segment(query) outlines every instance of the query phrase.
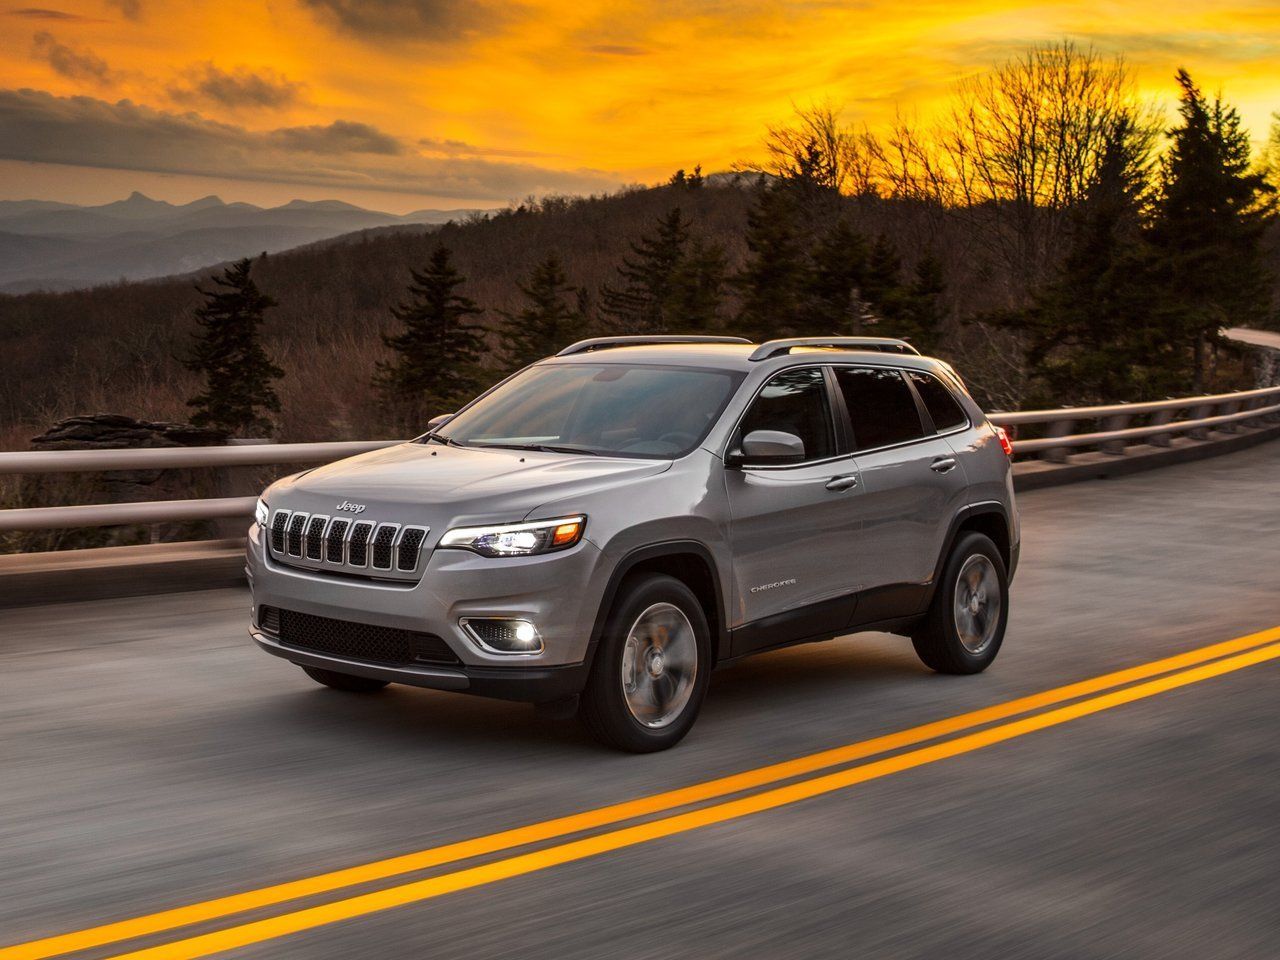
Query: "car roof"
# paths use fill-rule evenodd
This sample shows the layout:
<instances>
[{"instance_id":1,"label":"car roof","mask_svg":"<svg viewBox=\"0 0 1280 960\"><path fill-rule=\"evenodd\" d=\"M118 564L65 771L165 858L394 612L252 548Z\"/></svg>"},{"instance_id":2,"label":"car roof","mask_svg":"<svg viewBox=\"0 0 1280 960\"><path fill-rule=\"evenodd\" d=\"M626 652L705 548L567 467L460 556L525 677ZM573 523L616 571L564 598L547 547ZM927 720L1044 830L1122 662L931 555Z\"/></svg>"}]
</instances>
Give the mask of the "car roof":
<instances>
[{"instance_id":1,"label":"car roof","mask_svg":"<svg viewBox=\"0 0 1280 960\"><path fill-rule=\"evenodd\" d=\"M759 344L685 342L681 343L616 346L544 359L540 364L586 363L635 364L684 366L738 371L771 370L820 362L854 361L914 369L934 369L942 365L940 361L925 356L870 350L819 348L796 348L791 352L759 361L749 359Z\"/></svg>"}]
</instances>

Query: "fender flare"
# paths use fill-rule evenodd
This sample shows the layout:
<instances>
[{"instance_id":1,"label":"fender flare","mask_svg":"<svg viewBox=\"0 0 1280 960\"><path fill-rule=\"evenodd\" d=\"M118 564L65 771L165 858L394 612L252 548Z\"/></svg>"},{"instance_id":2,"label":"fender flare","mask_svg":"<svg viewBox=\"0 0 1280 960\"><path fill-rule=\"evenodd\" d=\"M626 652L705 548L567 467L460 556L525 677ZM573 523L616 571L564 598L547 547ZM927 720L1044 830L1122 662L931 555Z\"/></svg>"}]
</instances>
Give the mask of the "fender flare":
<instances>
[{"instance_id":1,"label":"fender flare","mask_svg":"<svg viewBox=\"0 0 1280 960\"><path fill-rule=\"evenodd\" d=\"M925 611L932 602L933 595L940 578L942 570L957 540L960 528L966 521L976 516L995 515L1002 519L1011 536L1013 528L1007 508L1000 501L983 501L960 508L950 523L944 543L944 548L940 553L928 586ZM1010 541L1009 548L1008 576L1012 579L1016 556L1017 546Z\"/></svg>"},{"instance_id":2,"label":"fender flare","mask_svg":"<svg viewBox=\"0 0 1280 960\"><path fill-rule=\"evenodd\" d=\"M726 610L718 565L710 549L698 540L666 540L634 548L623 556L615 566L607 582L597 612L584 662L589 666L593 659L621 585L629 573L640 563L668 556L694 554L705 563L710 572L715 604L713 625L713 663L728 656L729 644Z\"/></svg>"}]
</instances>

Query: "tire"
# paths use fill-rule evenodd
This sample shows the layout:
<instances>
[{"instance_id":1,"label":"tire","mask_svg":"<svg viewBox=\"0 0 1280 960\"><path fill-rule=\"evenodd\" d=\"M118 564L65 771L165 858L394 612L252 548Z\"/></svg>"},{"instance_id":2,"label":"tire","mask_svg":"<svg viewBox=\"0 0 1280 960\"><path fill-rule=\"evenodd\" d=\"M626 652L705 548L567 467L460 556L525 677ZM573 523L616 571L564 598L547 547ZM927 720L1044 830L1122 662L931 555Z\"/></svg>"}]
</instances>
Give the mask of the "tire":
<instances>
[{"instance_id":1,"label":"tire","mask_svg":"<svg viewBox=\"0 0 1280 960\"><path fill-rule=\"evenodd\" d=\"M671 748L686 735L696 719L709 682L711 641L706 615L695 595L685 584L667 575L649 575L624 584L616 599L594 657L589 678L580 700L579 716L590 733L601 742L617 749L638 754Z\"/></svg>"},{"instance_id":2,"label":"tire","mask_svg":"<svg viewBox=\"0 0 1280 960\"><path fill-rule=\"evenodd\" d=\"M339 691L358 693L373 693L381 690L388 685L388 681L347 674L314 667L304 666L301 668L310 678L323 685Z\"/></svg>"},{"instance_id":3,"label":"tire","mask_svg":"<svg viewBox=\"0 0 1280 960\"><path fill-rule=\"evenodd\" d=\"M999 550L989 538L977 532L963 533L954 546L944 566L927 615L912 636L914 648L924 664L937 672L962 675L980 673L993 662L1003 642L1009 611L1007 571Z\"/></svg>"}]
</instances>

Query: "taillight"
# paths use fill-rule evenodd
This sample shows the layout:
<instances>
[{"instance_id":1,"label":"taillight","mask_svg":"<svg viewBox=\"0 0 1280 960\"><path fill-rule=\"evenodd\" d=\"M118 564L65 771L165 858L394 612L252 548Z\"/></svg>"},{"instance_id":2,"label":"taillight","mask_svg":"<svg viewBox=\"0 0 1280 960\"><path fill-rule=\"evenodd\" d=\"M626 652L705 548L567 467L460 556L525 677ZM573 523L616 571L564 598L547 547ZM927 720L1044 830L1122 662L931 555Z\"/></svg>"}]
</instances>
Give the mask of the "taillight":
<instances>
[{"instance_id":1,"label":"taillight","mask_svg":"<svg viewBox=\"0 0 1280 960\"><path fill-rule=\"evenodd\" d=\"M1007 431L1002 427L996 425L995 430L1004 453L1011 458L1013 454L1013 445Z\"/></svg>"}]
</instances>

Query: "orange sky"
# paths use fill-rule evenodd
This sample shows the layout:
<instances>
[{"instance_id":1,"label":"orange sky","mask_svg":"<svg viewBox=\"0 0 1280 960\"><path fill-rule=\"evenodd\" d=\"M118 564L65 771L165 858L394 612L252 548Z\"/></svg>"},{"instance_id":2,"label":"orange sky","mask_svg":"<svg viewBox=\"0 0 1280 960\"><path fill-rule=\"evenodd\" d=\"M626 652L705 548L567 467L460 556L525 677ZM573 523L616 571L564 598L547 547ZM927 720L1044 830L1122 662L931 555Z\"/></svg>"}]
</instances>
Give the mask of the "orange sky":
<instances>
[{"instance_id":1,"label":"orange sky","mask_svg":"<svg viewBox=\"0 0 1280 960\"><path fill-rule=\"evenodd\" d=\"M1175 67L1185 64L1206 90L1222 90L1260 140L1280 102L1280 6L1273 2L952 2L703 0L643 2L438 0L8 0L0 9L0 198L35 197L102 203L135 189L176 202L209 193L264 203L332 197L399 212L421 207L494 206L531 193L592 191L662 178L679 166L717 170L758 155L762 129L790 114L792 104L829 100L876 128L898 107L926 116L940 105L955 81L1020 51L1031 42L1067 38L1127 57L1145 95L1168 103Z\"/></svg>"}]
</instances>

